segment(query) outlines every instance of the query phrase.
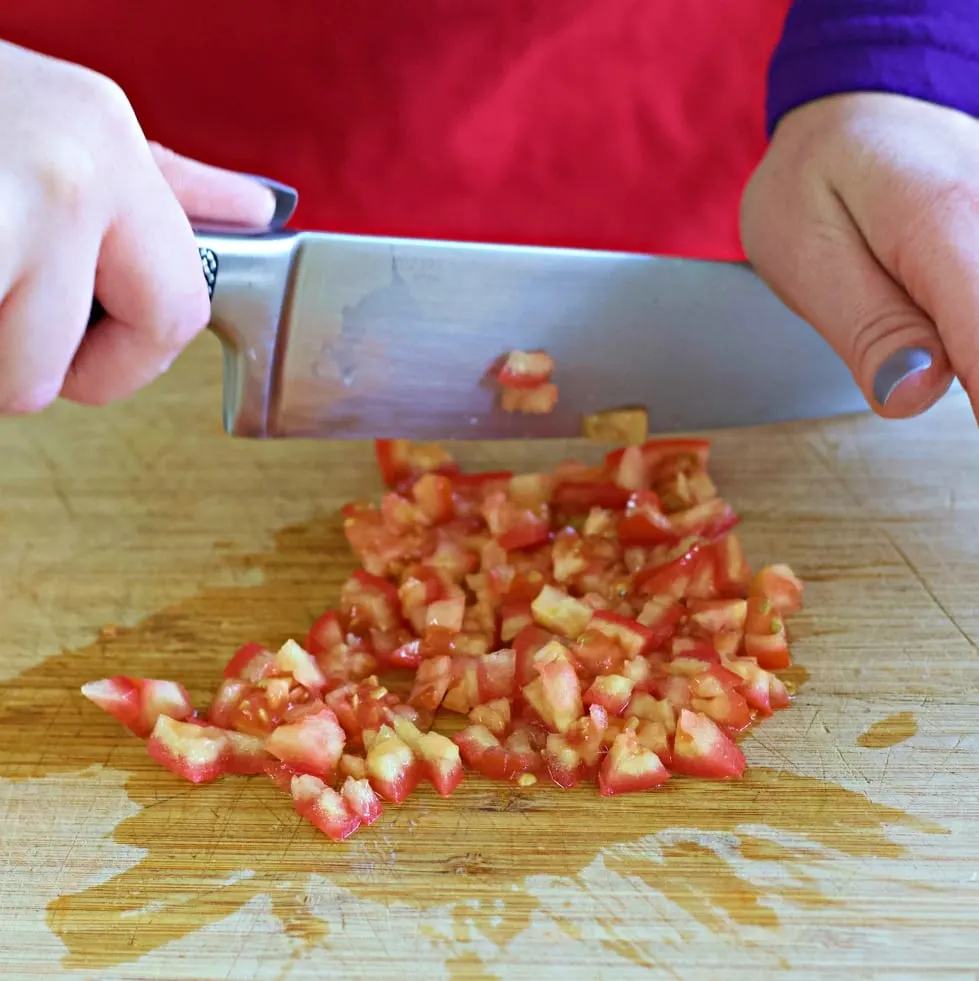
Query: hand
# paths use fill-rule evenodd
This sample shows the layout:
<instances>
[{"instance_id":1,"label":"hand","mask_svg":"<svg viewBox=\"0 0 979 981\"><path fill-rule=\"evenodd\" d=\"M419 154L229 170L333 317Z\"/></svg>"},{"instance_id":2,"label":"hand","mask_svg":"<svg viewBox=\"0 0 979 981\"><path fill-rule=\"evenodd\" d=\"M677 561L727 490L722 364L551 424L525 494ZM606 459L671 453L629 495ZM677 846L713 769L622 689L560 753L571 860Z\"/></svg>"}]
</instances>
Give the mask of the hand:
<instances>
[{"instance_id":1,"label":"hand","mask_svg":"<svg viewBox=\"0 0 979 981\"><path fill-rule=\"evenodd\" d=\"M206 323L210 304L188 215L194 218L264 227L274 214L273 193L257 181L190 161L148 143L124 94L113 82L90 71L0 41L0 414L39 412L60 394L79 403L100 404L126 397L158 376ZM85 336L93 295L97 295L109 316Z\"/></svg>"},{"instance_id":2,"label":"hand","mask_svg":"<svg viewBox=\"0 0 979 981\"><path fill-rule=\"evenodd\" d=\"M979 121L952 110L890 94L850 94L812 102L786 115L776 129L769 150L744 192L741 220L742 238L749 260L784 302L814 326L848 365L872 408L881 415L894 418L918 415L940 398L957 375L979 420Z\"/></svg>"}]
</instances>

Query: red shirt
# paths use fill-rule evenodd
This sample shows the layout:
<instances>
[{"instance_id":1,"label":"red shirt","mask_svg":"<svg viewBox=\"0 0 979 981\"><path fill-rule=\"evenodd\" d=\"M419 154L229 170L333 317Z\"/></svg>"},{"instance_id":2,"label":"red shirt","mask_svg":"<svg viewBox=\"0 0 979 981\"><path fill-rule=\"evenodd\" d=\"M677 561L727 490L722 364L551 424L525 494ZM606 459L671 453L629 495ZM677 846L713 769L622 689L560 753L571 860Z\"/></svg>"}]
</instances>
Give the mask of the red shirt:
<instances>
[{"instance_id":1,"label":"red shirt","mask_svg":"<svg viewBox=\"0 0 979 981\"><path fill-rule=\"evenodd\" d=\"M0 38L88 65L114 78L126 89L148 135L180 152L240 170L268 175L300 188L296 226L339 231L612 249L729 259L743 258L737 231L738 200L745 181L764 150L764 78L790 0L287 0L170 0L163 2L30 0L0 11Z\"/></svg>"}]
</instances>

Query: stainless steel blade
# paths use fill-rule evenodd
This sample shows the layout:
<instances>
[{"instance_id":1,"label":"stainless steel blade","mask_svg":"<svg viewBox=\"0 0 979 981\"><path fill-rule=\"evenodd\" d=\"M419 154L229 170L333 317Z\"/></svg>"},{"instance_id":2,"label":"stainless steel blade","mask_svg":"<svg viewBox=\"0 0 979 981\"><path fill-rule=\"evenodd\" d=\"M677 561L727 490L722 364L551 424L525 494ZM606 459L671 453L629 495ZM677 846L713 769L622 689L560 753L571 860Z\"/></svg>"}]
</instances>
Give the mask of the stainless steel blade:
<instances>
[{"instance_id":1,"label":"stainless steel blade","mask_svg":"<svg viewBox=\"0 0 979 981\"><path fill-rule=\"evenodd\" d=\"M493 246L310 233L281 234L243 239L198 236L219 258L211 325L228 343L225 426L236 435L267 437L469 439L579 436L584 415L634 404L647 406L652 432L743 426L867 410L865 401L844 365L811 327L788 310L746 265L594 252ZM498 408L498 391L485 377L491 365L512 349L545 349L556 359L560 402L548 416L511 415Z\"/></svg>"}]
</instances>

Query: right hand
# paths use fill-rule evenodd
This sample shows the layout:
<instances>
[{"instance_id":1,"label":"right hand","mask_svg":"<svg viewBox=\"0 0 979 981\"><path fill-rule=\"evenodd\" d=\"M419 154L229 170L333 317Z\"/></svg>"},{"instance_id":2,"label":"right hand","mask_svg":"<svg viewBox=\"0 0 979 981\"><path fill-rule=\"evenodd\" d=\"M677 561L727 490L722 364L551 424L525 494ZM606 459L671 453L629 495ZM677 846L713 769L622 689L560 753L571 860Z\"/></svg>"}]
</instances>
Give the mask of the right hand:
<instances>
[{"instance_id":1,"label":"right hand","mask_svg":"<svg viewBox=\"0 0 979 981\"><path fill-rule=\"evenodd\" d=\"M104 404L129 396L161 374L209 320L209 299L189 219L266 227L276 207L272 192L253 179L192 161L146 141L128 99L115 83L87 69L0 42L0 415L39 412L59 396L84 404ZM85 334L94 294L108 313L95 329Z\"/></svg>"}]
</instances>

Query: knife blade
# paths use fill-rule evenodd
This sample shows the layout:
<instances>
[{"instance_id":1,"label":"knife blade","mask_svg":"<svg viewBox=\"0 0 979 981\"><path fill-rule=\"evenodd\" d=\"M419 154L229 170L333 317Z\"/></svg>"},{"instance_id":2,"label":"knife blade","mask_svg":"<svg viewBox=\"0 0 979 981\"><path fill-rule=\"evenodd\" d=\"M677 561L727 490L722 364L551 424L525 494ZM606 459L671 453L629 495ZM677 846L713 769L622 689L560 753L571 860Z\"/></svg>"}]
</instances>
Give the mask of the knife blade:
<instances>
[{"instance_id":1,"label":"knife blade","mask_svg":"<svg viewBox=\"0 0 979 981\"><path fill-rule=\"evenodd\" d=\"M340 439L405 438L420 440L578 437L586 415L631 406L646 406L652 433L736 427L867 411L867 404L846 367L815 331L780 302L748 265L617 253L283 231L260 234L197 230L197 238L212 294L211 328L225 344L224 426L231 435L254 438L302 437ZM555 359L560 398L554 412L544 416L509 414L499 407L499 392L486 373L513 349L548 351Z\"/></svg>"}]
</instances>

